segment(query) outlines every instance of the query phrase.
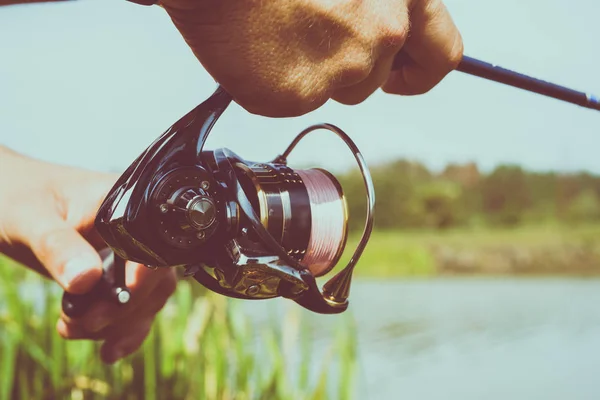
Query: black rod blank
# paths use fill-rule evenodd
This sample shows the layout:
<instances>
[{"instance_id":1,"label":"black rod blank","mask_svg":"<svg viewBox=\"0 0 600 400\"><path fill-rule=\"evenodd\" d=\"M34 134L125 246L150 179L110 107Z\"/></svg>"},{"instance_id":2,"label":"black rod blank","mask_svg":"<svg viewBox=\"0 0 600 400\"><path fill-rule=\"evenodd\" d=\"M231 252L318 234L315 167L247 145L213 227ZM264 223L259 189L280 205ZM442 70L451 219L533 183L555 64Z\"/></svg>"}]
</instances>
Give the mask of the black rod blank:
<instances>
[{"instance_id":1,"label":"black rod blank","mask_svg":"<svg viewBox=\"0 0 600 400\"><path fill-rule=\"evenodd\" d=\"M600 98L587 93L581 92L518 73L498 66L475 59L470 57L464 56L456 70L465 73L511 86L578 105L588 108L600 111Z\"/></svg>"}]
</instances>

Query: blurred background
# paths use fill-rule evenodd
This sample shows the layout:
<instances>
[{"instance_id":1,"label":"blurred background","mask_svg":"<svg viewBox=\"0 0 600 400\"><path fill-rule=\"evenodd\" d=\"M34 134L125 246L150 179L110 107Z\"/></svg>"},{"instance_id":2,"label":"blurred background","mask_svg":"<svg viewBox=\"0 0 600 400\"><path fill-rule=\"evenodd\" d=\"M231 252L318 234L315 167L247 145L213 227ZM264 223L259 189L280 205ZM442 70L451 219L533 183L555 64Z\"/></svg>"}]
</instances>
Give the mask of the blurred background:
<instances>
[{"instance_id":1,"label":"blurred background","mask_svg":"<svg viewBox=\"0 0 600 400\"><path fill-rule=\"evenodd\" d=\"M323 399L538 399L599 399L600 389L596 374L600 367L600 205L599 113L455 72L425 96L406 98L378 93L354 108L332 103L300 118L270 119L252 115L235 105L228 109L209 138L207 147L228 147L247 159L268 160L281 151L302 128L321 121L339 125L355 140L372 169L377 195L376 231L358 266L349 311L339 316L315 316L288 301L241 302L206 293L193 282L182 281L142 350L111 368L100 364L95 343L65 343L54 331L61 293L57 286L4 260L0 261L0 399L20 398ZM137 6L121 0L84 0L52 4L0 7L0 143L35 158L92 169L120 172L165 129L212 93L217 85L199 64L161 8ZM580 90L600 94L600 53L594 33L600 11L598 1L446 0L446 4L462 33L468 55ZM335 137L313 135L300 145L290 162L296 166L322 166L336 173L345 187L351 213L354 245L364 216L364 193L351 156Z\"/></svg>"}]
</instances>

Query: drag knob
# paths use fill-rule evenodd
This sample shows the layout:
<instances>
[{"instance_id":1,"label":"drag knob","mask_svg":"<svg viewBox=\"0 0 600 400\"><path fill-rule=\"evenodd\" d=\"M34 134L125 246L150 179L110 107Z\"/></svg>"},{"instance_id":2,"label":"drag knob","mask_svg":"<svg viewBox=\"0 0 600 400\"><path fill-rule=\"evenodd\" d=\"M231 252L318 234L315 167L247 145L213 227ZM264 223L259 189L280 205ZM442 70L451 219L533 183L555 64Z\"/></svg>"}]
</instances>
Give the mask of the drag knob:
<instances>
[{"instance_id":1,"label":"drag knob","mask_svg":"<svg viewBox=\"0 0 600 400\"><path fill-rule=\"evenodd\" d=\"M216 220L216 207L214 201L201 189L187 189L175 193L170 200L174 211L178 214L179 224L182 229L186 231L199 231L207 229L213 225Z\"/></svg>"},{"instance_id":2,"label":"drag knob","mask_svg":"<svg viewBox=\"0 0 600 400\"><path fill-rule=\"evenodd\" d=\"M209 198L201 196L196 196L187 204L187 219L194 228L199 229L205 229L211 226L216 219L216 213L215 206L212 200Z\"/></svg>"}]
</instances>

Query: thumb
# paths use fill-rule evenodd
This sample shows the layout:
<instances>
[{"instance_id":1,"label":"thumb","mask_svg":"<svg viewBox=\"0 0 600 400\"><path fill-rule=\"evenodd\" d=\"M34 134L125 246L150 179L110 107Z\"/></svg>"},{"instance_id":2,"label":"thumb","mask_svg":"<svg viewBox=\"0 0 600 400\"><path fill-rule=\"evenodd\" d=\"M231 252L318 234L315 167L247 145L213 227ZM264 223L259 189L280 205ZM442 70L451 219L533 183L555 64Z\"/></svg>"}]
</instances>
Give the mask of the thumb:
<instances>
[{"instance_id":1,"label":"thumb","mask_svg":"<svg viewBox=\"0 0 600 400\"><path fill-rule=\"evenodd\" d=\"M30 248L33 253L54 279L68 292L74 294L82 294L88 292L102 276L102 261L96 250L72 227L57 217L50 220L45 220L43 225L38 224L35 230L24 236L23 240Z\"/></svg>"}]
</instances>

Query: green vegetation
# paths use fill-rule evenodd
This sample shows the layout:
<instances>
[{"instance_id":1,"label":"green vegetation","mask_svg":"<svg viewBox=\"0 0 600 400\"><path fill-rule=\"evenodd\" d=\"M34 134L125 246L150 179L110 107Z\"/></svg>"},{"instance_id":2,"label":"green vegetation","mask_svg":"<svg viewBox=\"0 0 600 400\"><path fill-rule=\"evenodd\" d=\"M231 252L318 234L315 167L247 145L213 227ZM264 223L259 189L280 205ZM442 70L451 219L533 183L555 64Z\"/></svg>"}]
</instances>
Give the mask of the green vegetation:
<instances>
[{"instance_id":1,"label":"green vegetation","mask_svg":"<svg viewBox=\"0 0 600 400\"><path fill-rule=\"evenodd\" d=\"M489 173L482 173L475 164L450 165L439 173L432 172L419 163L401 160L371 168L376 192L376 204L375 227L380 230L417 229L443 230L457 228L502 228L532 225L560 224L569 226L581 224L600 223L600 177L584 173L571 174L550 172L544 173L527 171L515 165L501 165ZM340 180L345 190L351 215L360 217L351 219L350 225L353 230L361 229L365 206L364 191L361 179L357 171L340 176Z\"/></svg>"},{"instance_id":2,"label":"green vegetation","mask_svg":"<svg viewBox=\"0 0 600 400\"><path fill-rule=\"evenodd\" d=\"M515 275L537 274L600 275L600 224L570 226L562 225L541 225L491 229L459 228L448 230L421 230L375 231L356 269L356 275L362 277L392 277L425 276L462 273L474 274ZM350 239L342 261L346 263L360 236L356 232Z\"/></svg>"},{"instance_id":3,"label":"green vegetation","mask_svg":"<svg viewBox=\"0 0 600 400\"><path fill-rule=\"evenodd\" d=\"M585 173L532 172L515 165L501 165L488 173L481 172L475 164L450 165L440 172L433 172L420 163L406 160L398 160L371 168L376 194L375 231L357 269L357 276L373 277L416 276L463 273L478 274L600 274L600 177ZM362 179L356 170L339 177L349 205L351 236L349 247L355 245L363 227L366 204ZM347 250L343 260L347 261L350 255Z\"/></svg>"},{"instance_id":4,"label":"green vegetation","mask_svg":"<svg viewBox=\"0 0 600 400\"><path fill-rule=\"evenodd\" d=\"M68 342L59 337L55 330L61 294L56 285L20 268L15 268L0 259L0 399L207 399L352 399L356 366L354 329L346 315L336 319L338 325L331 340L332 346L325 355L314 350L308 339L311 335L299 308L291 304L279 321L273 313L271 323L259 329L239 308L240 303L215 294L193 295L192 285L199 286L194 282L182 281L170 303L161 313L151 334L140 351L114 366L101 365L98 355L99 344L86 341Z\"/></svg>"}]
</instances>

